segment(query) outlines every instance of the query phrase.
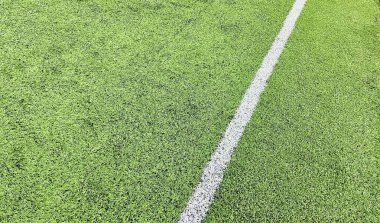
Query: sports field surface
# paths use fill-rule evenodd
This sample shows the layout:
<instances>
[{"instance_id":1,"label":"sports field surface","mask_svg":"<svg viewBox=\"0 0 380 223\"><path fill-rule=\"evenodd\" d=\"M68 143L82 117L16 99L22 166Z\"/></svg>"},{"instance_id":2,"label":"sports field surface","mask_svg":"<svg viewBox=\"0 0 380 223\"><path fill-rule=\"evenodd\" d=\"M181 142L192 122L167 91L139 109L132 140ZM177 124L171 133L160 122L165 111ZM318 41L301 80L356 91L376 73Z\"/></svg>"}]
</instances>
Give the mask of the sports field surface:
<instances>
[{"instance_id":1,"label":"sports field surface","mask_svg":"<svg viewBox=\"0 0 380 223\"><path fill-rule=\"evenodd\" d=\"M202 222L380 222L380 13L378 0L227 0L0 0L0 222L178 222L189 207L210 161L221 142L248 89L273 46L297 2L306 2L290 33L284 50L278 51L279 58L261 94L250 119L226 163L214 193L209 193L209 206L203 208ZM185 218L184 222L196 222L193 218Z\"/></svg>"}]
</instances>

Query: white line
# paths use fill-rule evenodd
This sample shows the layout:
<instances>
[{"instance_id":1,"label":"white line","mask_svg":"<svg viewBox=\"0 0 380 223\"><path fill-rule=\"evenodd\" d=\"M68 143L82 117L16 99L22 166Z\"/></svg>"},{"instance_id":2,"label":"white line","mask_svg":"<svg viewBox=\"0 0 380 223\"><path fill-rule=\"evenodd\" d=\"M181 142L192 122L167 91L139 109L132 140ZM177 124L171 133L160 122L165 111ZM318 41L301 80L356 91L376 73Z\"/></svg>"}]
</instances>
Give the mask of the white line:
<instances>
[{"instance_id":1,"label":"white line","mask_svg":"<svg viewBox=\"0 0 380 223\"><path fill-rule=\"evenodd\" d=\"M286 43L294 28L298 18L306 4L306 0L296 0L284 23L282 28L256 74L254 79L245 94L237 110L216 150L205 168L200 182L193 193L187 205L180 218L179 223L190 223L201 222L205 216L213 200L214 195L219 186L222 181L224 172L239 141L247 124L250 120L253 112L266 85L266 83L279 59L280 56L285 47Z\"/></svg>"}]
</instances>

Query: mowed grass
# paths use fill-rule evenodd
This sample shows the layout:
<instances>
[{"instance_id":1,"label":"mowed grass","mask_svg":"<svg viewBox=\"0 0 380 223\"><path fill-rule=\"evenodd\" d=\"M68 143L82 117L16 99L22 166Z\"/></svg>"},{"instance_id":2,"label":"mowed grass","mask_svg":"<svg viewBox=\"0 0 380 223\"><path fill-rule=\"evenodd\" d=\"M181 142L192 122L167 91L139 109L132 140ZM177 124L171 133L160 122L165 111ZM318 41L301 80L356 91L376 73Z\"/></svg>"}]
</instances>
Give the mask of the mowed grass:
<instances>
[{"instance_id":1,"label":"mowed grass","mask_svg":"<svg viewBox=\"0 0 380 223\"><path fill-rule=\"evenodd\" d=\"M373 0L327 1L309 0L263 95L256 111L229 166L220 190L205 222L378 222L380 218L379 209L380 187L380 168L379 164L380 152L379 136L380 128L380 70L379 7Z\"/></svg>"},{"instance_id":2,"label":"mowed grass","mask_svg":"<svg viewBox=\"0 0 380 223\"><path fill-rule=\"evenodd\" d=\"M199 179L203 167L216 147L244 92L270 46L294 0L242 1L224 0L131 0L127 1L107 0L48 0L44 1L30 0L0 0L0 222L172 222L178 219Z\"/></svg>"}]
</instances>

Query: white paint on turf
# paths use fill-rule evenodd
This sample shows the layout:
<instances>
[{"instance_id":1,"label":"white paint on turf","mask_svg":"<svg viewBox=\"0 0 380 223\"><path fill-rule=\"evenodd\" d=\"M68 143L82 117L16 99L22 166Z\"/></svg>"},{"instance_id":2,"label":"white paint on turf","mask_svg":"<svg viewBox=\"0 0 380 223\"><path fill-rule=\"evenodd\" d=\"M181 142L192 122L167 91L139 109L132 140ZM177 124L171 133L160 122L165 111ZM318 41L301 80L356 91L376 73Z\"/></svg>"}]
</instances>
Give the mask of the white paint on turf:
<instances>
[{"instance_id":1,"label":"white paint on turf","mask_svg":"<svg viewBox=\"0 0 380 223\"><path fill-rule=\"evenodd\" d=\"M201 222L204 218L213 200L215 193L223 179L224 172L239 141L247 124L250 120L253 112L265 87L268 80L284 49L288 39L294 29L296 22L304 7L306 0L296 0L284 23L282 28L256 74L254 79L245 94L237 110L216 150L205 168L200 182L193 193L187 205L180 218L179 223L190 223Z\"/></svg>"}]
</instances>

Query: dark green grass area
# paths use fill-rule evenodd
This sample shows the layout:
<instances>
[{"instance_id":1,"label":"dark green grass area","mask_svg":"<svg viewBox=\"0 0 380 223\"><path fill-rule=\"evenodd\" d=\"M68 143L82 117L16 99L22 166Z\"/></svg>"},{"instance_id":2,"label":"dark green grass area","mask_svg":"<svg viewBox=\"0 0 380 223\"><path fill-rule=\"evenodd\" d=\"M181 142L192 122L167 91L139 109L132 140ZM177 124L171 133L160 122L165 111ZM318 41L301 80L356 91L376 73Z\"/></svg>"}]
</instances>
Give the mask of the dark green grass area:
<instances>
[{"instance_id":1,"label":"dark green grass area","mask_svg":"<svg viewBox=\"0 0 380 223\"><path fill-rule=\"evenodd\" d=\"M19 1L3 0L0 4L0 222L119 222L123 221L156 222L174 222L180 215L199 180L203 167L214 150L244 92L281 26L294 0L242 1L226 0L125 0L48 0L44 1L30 0Z\"/></svg>"},{"instance_id":2,"label":"dark green grass area","mask_svg":"<svg viewBox=\"0 0 380 223\"><path fill-rule=\"evenodd\" d=\"M303 12L255 113L230 164L219 192L208 216L206 222L378 222L379 218L380 175L379 164L380 146L379 142L380 76L379 8L373 0L345 0L327 1L309 0Z\"/></svg>"}]
</instances>

